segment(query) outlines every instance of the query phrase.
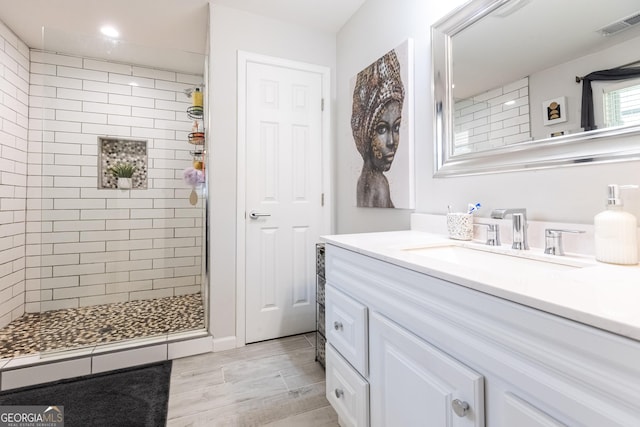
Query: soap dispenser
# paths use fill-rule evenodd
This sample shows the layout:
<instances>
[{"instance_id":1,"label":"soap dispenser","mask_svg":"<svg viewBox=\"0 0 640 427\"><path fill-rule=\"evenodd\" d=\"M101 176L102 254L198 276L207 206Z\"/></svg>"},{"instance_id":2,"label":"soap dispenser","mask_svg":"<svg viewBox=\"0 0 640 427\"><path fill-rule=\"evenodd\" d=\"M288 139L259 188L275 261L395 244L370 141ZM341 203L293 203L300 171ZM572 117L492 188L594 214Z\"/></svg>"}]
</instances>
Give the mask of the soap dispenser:
<instances>
[{"instance_id":1,"label":"soap dispenser","mask_svg":"<svg viewBox=\"0 0 640 427\"><path fill-rule=\"evenodd\" d=\"M636 185L629 185L619 186L611 183L608 187L607 209L594 216L594 227L596 260L614 264L633 265L638 263L637 220L635 216L630 213L623 210L623 204L620 195L620 189L635 188L639 187Z\"/></svg>"}]
</instances>

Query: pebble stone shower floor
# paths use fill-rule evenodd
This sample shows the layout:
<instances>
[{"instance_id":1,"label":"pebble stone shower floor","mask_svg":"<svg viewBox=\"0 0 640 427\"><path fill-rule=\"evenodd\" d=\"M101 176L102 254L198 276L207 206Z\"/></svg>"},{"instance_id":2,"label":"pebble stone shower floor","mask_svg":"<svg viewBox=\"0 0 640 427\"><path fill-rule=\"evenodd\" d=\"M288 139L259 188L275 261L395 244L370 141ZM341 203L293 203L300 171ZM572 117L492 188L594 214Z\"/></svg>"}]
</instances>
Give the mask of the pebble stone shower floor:
<instances>
[{"instance_id":1,"label":"pebble stone shower floor","mask_svg":"<svg viewBox=\"0 0 640 427\"><path fill-rule=\"evenodd\" d=\"M21 356L34 353L76 348L119 341L205 328L204 311L201 293L148 300L143 300L50 311L41 313L27 313L9 324L0 330L0 359Z\"/></svg>"}]
</instances>

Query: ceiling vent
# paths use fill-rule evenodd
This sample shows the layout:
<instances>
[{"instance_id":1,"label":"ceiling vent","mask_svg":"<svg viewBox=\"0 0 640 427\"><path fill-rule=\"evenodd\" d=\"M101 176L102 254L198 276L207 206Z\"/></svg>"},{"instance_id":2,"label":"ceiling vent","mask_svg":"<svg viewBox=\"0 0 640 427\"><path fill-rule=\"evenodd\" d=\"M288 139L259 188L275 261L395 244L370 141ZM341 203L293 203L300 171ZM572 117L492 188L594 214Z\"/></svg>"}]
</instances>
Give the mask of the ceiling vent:
<instances>
[{"instance_id":1,"label":"ceiling vent","mask_svg":"<svg viewBox=\"0 0 640 427\"><path fill-rule=\"evenodd\" d=\"M640 12L635 14L616 22L606 26L598 31L604 36L610 36L627 29L635 25L640 23Z\"/></svg>"}]
</instances>

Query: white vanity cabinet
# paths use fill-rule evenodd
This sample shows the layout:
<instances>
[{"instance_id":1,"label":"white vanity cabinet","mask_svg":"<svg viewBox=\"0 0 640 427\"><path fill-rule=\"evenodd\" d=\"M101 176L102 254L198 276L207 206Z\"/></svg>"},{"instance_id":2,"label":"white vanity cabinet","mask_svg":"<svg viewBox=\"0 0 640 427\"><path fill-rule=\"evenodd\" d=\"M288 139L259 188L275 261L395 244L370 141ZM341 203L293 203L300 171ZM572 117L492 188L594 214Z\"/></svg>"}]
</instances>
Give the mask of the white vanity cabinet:
<instances>
[{"instance_id":1,"label":"white vanity cabinet","mask_svg":"<svg viewBox=\"0 0 640 427\"><path fill-rule=\"evenodd\" d=\"M327 341L331 350L327 352L327 396L339 415L343 425L401 427L422 426L433 427L456 426L520 427L587 426L591 427L640 426L640 342L502 299L387 262L333 245L329 243L326 247L327 288ZM339 383L331 379L332 374L341 379L350 376L360 386L359 397L368 399L367 404L351 405L361 411L367 406L368 417L346 418L345 407L337 406L336 389ZM330 373L332 364L348 374ZM352 326L358 324L360 318L363 328Z\"/></svg>"},{"instance_id":2,"label":"white vanity cabinet","mask_svg":"<svg viewBox=\"0 0 640 427\"><path fill-rule=\"evenodd\" d=\"M371 423L372 427L397 426L454 426L479 427L484 425L484 400L483 377L423 340L417 337L379 313L373 312L370 319L370 355Z\"/></svg>"},{"instance_id":3,"label":"white vanity cabinet","mask_svg":"<svg viewBox=\"0 0 640 427\"><path fill-rule=\"evenodd\" d=\"M328 282L326 287L327 373L327 398L338 413L342 426L433 426L484 427L484 393L482 376L392 321L380 313L374 311Z\"/></svg>"}]
</instances>

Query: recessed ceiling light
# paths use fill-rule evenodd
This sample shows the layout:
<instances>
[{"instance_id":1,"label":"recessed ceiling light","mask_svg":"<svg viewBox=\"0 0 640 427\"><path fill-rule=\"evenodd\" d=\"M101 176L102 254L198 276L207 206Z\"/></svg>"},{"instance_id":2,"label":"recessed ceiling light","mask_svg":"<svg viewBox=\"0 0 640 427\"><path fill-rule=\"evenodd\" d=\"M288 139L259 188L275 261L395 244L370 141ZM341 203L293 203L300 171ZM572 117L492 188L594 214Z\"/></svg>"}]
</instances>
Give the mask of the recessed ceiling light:
<instances>
[{"instance_id":1,"label":"recessed ceiling light","mask_svg":"<svg viewBox=\"0 0 640 427\"><path fill-rule=\"evenodd\" d=\"M119 33L114 27L106 25L100 28L101 33L108 37L115 38L119 37Z\"/></svg>"},{"instance_id":2,"label":"recessed ceiling light","mask_svg":"<svg viewBox=\"0 0 640 427\"><path fill-rule=\"evenodd\" d=\"M505 101L504 105L509 106L516 104L516 101L515 100L511 100L506 102Z\"/></svg>"},{"instance_id":3,"label":"recessed ceiling light","mask_svg":"<svg viewBox=\"0 0 640 427\"><path fill-rule=\"evenodd\" d=\"M132 86L136 86L136 87L140 85L136 82L130 82L129 85Z\"/></svg>"}]
</instances>

